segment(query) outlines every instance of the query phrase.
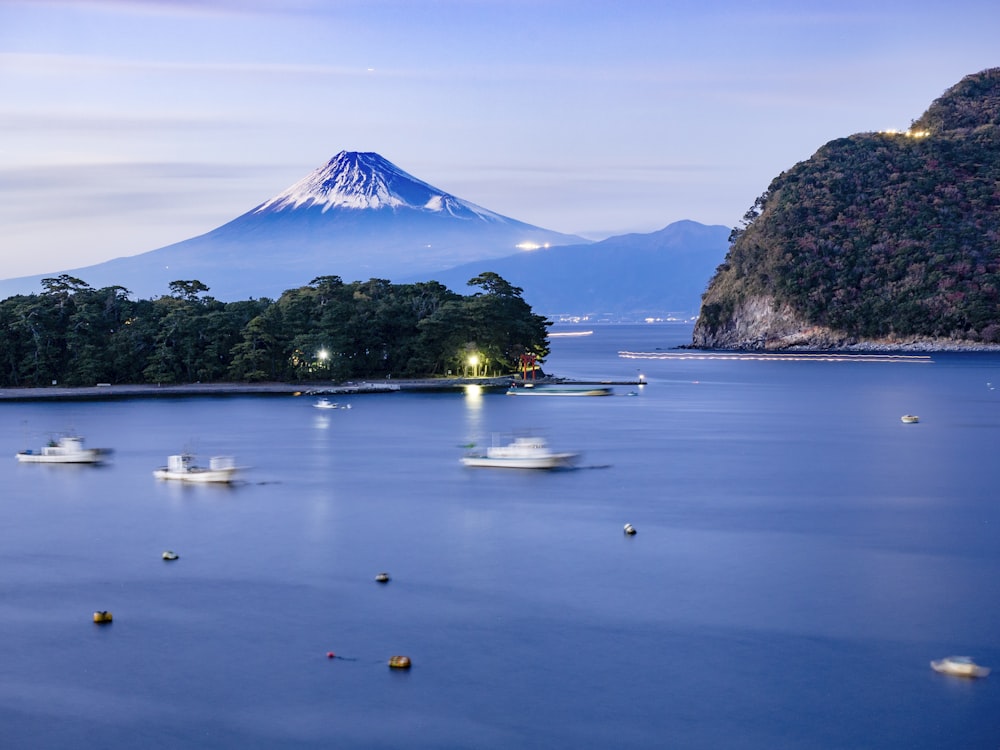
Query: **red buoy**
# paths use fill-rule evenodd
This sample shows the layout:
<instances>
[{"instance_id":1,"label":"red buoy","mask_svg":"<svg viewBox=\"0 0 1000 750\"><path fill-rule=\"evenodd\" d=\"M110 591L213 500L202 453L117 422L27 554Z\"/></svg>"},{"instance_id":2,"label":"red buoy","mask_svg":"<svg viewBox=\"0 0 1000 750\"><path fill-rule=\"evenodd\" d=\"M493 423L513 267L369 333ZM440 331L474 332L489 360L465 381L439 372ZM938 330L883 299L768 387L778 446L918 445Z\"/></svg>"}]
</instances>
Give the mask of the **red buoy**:
<instances>
[{"instance_id":1,"label":"red buoy","mask_svg":"<svg viewBox=\"0 0 1000 750\"><path fill-rule=\"evenodd\" d=\"M335 653L331 651L328 651L326 655L327 655L327 658L331 659L335 658Z\"/></svg>"}]
</instances>

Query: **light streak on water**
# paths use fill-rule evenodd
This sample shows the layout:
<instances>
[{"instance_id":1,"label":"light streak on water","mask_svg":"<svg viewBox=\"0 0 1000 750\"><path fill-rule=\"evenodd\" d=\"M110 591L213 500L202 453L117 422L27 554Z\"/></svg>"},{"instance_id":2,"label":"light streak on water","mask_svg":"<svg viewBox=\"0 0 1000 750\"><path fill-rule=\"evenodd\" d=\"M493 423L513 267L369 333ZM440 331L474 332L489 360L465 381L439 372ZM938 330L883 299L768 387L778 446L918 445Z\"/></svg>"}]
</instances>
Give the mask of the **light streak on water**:
<instances>
[{"instance_id":1,"label":"light streak on water","mask_svg":"<svg viewBox=\"0 0 1000 750\"><path fill-rule=\"evenodd\" d=\"M618 351L618 357L628 359L667 360L729 360L752 361L802 361L835 362L861 362L932 363L933 359L928 355L848 353L720 353L702 352L698 353L684 352L644 352Z\"/></svg>"}]
</instances>

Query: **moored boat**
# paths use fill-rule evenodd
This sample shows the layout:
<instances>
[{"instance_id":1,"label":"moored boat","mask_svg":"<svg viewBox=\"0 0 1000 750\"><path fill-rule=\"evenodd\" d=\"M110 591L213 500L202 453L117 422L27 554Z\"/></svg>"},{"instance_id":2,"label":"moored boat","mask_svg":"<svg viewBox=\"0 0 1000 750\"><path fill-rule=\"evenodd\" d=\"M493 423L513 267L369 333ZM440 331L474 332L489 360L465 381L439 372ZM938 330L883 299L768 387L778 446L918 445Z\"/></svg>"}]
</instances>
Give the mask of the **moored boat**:
<instances>
[{"instance_id":1,"label":"moored boat","mask_svg":"<svg viewBox=\"0 0 1000 750\"><path fill-rule=\"evenodd\" d=\"M337 403L333 402L326 398L320 398L312 405L316 408L321 409L334 409L338 408Z\"/></svg>"},{"instance_id":2,"label":"moored boat","mask_svg":"<svg viewBox=\"0 0 1000 750\"><path fill-rule=\"evenodd\" d=\"M199 467L194 462L194 457L190 454L169 455L167 466L156 469L153 473L157 479L174 480L198 483L231 483L239 470L232 456L217 456L210 459L209 467Z\"/></svg>"},{"instance_id":3,"label":"moored boat","mask_svg":"<svg viewBox=\"0 0 1000 750\"><path fill-rule=\"evenodd\" d=\"M919 422L919 418L917 415L907 414L901 417L901 421L905 424L913 424Z\"/></svg>"},{"instance_id":4,"label":"moored boat","mask_svg":"<svg viewBox=\"0 0 1000 750\"><path fill-rule=\"evenodd\" d=\"M513 442L503 445L495 445L488 448L485 453L465 455L460 461L466 466L475 467L491 467L533 469L551 469L569 466L576 460L578 453L555 453L550 450L544 438L532 436L530 437L516 437Z\"/></svg>"},{"instance_id":5,"label":"moored boat","mask_svg":"<svg viewBox=\"0 0 1000 750\"><path fill-rule=\"evenodd\" d=\"M942 674L949 674L958 677L984 677L990 673L989 667L982 667L977 664L968 656L947 656L942 659L937 659L931 662L931 669Z\"/></svg>"},{"instance_id":6,"label":"moored boat","mask_svg":"<svg viewBox=\"0 0 1000 750\"><path fill-rule=\"evenodd\" d=\"M108 449L96 448L84 448L83 438L76 436L63 436L56 440L52 440L37 452L30 450L19 452L16 456L19 462L34 463L62 463L66 464L75 463L99 463L112 452Z\"/></svg>"},{"instance_id":7,"label":"moored boat","mask_svg":"<svg viewBox=\"0 0 1000 750\"><path fill-rule=\"evenodd\" d=\"M990 669L976 664L971 657L965 656L950 656L939 660L935 660L931 661L931 667L937 672L957 676L974 678L985 677L990 673Z\"/></svg>"},{"instance_id":8,"label":"moored boat","mask_svg":"<svg viewBox=\"0 0 1000 750\"><path fill-rule=\"evenodd\" d=\"M522 386L513 386L506 391L507 395L518 396L560 396L564 397L607 396L612 395L613 391L610 387L573 387L551 386L533 386L529 385Z\"/></svg>"}]
</instances>

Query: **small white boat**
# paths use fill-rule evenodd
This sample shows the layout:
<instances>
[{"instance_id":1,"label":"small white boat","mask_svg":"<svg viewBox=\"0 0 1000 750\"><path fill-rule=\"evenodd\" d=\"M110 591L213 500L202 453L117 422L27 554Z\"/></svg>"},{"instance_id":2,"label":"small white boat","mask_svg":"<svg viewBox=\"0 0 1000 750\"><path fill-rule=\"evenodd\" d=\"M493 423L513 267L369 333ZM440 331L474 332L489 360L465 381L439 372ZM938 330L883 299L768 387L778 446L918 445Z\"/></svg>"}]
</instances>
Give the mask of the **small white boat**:
<instances>
[{"instance_id":1,"label":"small white boat","mask_svg":"<svg viewBox=\"0 0 1000 750\"><path fill-rule=\"evenodd\" d=\"M200 483L230 483L235 479L235 475L240 469L235 464L234 458L229 456L217 456L210 459L209 467L200 467L194 464L194 457L190 454L169 455L167 466L156 469L153 474L157 479L172 480Z\"/></svg>"},{"instance_id":2,"label":"small white boat","mask_svg":"<svg viewBox=\"0 0 1000 750\"><path fill-rule=\"evenodd\" d=\"M901 417L901 421L906 424L911 424L919 422L919 417L916 415L906 414Z\"/></svg>"},{"instance_id":3,"label":"small white boat","mask_svg":"<svg viewBox=\"0 0 1000 750\"><path fill-rule=\"evenodd\" d=\"M326 398L320 398L312 405L316 408L321 409L337 409L338 407L337 403L333 402Z\"/></svg>"},{"instance_id":4,"label":"small white boat","mask_svg":"<svg viewBox=\"0 0 1000 750\"><path fill-rule=\"evenodd\" d=\"M992 671L988 668L977 665L970 657L964 656L951 656L938 660L930 661L931 667L937 672L957 676L974 678L985 677Z\"/></svg>"},{"instance_id":5,"label":"small white boat","mask_svg":"<svg viewBox=\"0 0 1000 750\"><path fill-rule=\"evenodd\" d=\"M575 453L555 453L550 451L544 438L534 437L517 437L511 443L489 447L484 454L470 454L462 457L461 461L465 466L476 467L493 467L531 469L550 469L570 466L579 455Z\"/></svg>"},{"instance_id":6,"label":"small white boat","mask_svg":"<svg viewBox=\"0 0 1000 750\"><path fill-rule=\"evenodd\" d=\"M91 463L100 463L112 451L108 449L94 448L85 448L83 444L83 438L75 436L64 436L52 441L37 452L30 450L19 452L16 456L19 462L36 463L61 463L68 464Z\"/></svg>"}]
</instances>

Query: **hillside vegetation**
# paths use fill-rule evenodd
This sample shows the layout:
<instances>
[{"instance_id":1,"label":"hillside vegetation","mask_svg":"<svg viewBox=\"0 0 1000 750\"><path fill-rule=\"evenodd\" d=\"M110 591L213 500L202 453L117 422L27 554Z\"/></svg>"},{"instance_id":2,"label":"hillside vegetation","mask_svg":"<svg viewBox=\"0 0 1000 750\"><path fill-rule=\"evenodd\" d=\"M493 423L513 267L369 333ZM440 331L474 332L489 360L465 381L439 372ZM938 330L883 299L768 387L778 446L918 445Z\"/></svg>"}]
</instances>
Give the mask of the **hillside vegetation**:
<instances>
[{"instance_id":1,"label":"hillside vegetation","mask_svg":"<svg viewBox=\"0 0 1000 750\"><path fill-rule=\"evenodd\" d=\"M43 280L42 294L13 296L0 302L0 387L70 385L264 381L308 382L377 377L421 377L470 372L474 374L506 374L518 370L521 354L532 354L542 363L548 351L546 318L534 314L518 289L493 272L485 272L467 282L480 290L468 296L457 295L435 281L397 285L381 278L346 284L337 276L320 276L304 287L287 290L278 300L262 299L225 303L208 296L208 287L195 279L170 282L171 295L134 301L121 285L96 289L68 274Z\"/></svg>"},{"instance_id":2,"label":"hillside vegetation","mask_svg":"<svg viewBox=\"0 0 1000 750\"><path fill-rule=\"evenodd\" d=\"M815 155L776 177L733 232L729 252L706 290L693 342L696 347L763 348L847 346L864 342L951 341L1000 344L1000 67L968 76L946 92L905 132L877 132L854 135L827 143Z\"/></svg>"}]
</instances>

